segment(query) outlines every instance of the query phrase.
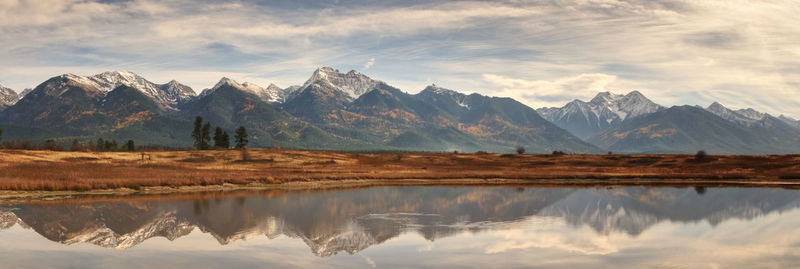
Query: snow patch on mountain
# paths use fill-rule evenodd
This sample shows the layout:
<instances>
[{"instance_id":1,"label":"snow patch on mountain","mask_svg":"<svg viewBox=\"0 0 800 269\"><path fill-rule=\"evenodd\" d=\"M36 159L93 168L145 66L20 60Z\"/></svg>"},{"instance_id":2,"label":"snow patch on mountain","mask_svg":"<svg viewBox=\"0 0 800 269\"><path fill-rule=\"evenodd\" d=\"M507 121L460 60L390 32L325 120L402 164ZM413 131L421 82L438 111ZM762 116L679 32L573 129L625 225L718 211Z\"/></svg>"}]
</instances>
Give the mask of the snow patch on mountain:
<instances>
[{"instance_id":1,"label":"snow patch on mountain","mask_svg":"<svg viewBox=\"0 0 800 269\"><path fill-rule=\"evenodd\" d=\"M471 108L467 102L467 95L456 91L440 87L435 84L431 84L424 89L432 92L436 94L436 95L447 96L451 98L460 106L465 108L469 110Z\"/></svg>"},{"instance_id":2,"label":"snow patch on mountain","mask_svg":"<svg viewBox=\"0 0 800 269\"><path fill-rule=\"evenodd\" d=\"M284 102L286 94L282 91L285 91L272 83L266 89L253 83L247 82L239 83L227 77L223 77L215 86L210 89L206 89L198 96L202 97L207 95L224 86L230 86L242 91L248 92L253 94L263 101L268 102Z\"/></svg>"},{"instance_id":3,"label":"snow patch on mountain","mask_svg":"<svg viewBox=\"0 0 800 269\"><path fill-rule=\"evenodd\" d=\"M796 119L783 115L781 115L777 118L792 127L797 129L800 130L800 120L794 120Z\"/></svg>"},{"instance_id":4,"label":"snow patch on mountain","mask_svg":"<svg viewBox=\"0 0 800 269\"><path fill-rule=\"evenodd\" d=\"M16 103L19 99L19 95L15 92L8 88L4 87L0 84L0 110L2 110L9 106L10 106Z\"/></svg>"},{"instance_id":5,"label":"snow patch on mountain","mask_svg":"<svg viewBox=\"0 0 800 269\"><path fill-rule=\"evenodd\" d=\"M750 108L734 110L728 108L718 102L714 102L705 109L710 112L726 120L745 126L750 127L756 125L767 127L775 123L776 119L769 114L760 112ZM787 122L784 120L777 119L783 122Z\"/></svg>"},{"instance_id":6,"label":"snow patch on mountain","mask_svg":"<svg viewBox=\"0 0 800 269\"><path fill-rule=\"evenodd\" d=\"M67 86L75 86L85 90L89 94L102 96L116 88L123 85L137 89L160 105L164 109L173 110L177 110L177 105L192 100L195 95L194 91L189 87L173 80L165 84L156 84L147 80L140 76L128 71L122 70L118 71L110 71L87 77L70 74L65 74L49 80L43 85L44 89L41 93L51 96L61 96L71 88ZM27 94L36 90L23 93Z\"/></svg>"}]
</instances>

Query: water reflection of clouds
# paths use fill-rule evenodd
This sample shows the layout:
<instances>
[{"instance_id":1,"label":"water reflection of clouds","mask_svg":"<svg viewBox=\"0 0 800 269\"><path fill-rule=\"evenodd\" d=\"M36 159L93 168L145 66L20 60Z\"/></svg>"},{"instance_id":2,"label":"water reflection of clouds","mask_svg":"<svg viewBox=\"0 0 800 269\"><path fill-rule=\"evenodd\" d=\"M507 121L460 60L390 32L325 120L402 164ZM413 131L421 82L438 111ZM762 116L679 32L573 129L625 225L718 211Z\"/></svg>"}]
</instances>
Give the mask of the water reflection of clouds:
<instances>
[{"instance_id":1,"label":"water reflection of clouds","mask_svg":"<svg viewBox=\"0 0 800 269\"><path fill-rule=\"evenodd\" d=\"M658 189L680 199L660 199L659 203L640 203L658 198L634 199L627 198L651 194L652 190L637 188L610 191L596 190L571 191L540 189L520 193L497 188L474 190L467 188L388 188L271 198L251 197L244 203L234 203L232 199L223 199L210 203L207 212L196 217L191 202L167 202L129 207L127 202L87 204L76 206L24 206L5 217L15 221L18 215L29 221L30 226L12 225L0 232L0 259L5 267L25 267L27 261L43 267L71 265L78 256L87 262L76 267L96 268L115 267L261 267L265 266L317 268L366 267L614 267L621 265L628 267L738 267L744 265L787 268L800 263L800 212L795 191L715 189L700 197L690 189ZM62 234L47 231L49 227L77 225L60 218L61 211L83 216L93 225L79 227L109 227L124 235L123 228L135 228L134 233L144 228L105 221L94 223L114 212L125 212L128 217L140 216L136 222L146 226L179 216L184 218L176 227L195 227L187 234L170 241L159 234L124 250L102 248L88 243L61 244L80 240L70 237L55 243L54 237L92 235L92 231L69 231ZM322 215L330 201L362 206L348 215ZM444 204L433 198L462 197L480 197L479 192L494 198L485 203ZM394 211L390 208L415 208L418 212ZM388 195L394 198L391 203L381 198ZM174 213L163 219L161 211ZM416 205L417 200L433 201ZM36 257L48 256L47 261ZM159 230L173 230L168 226Z\"/></svg>"}]
</instances>

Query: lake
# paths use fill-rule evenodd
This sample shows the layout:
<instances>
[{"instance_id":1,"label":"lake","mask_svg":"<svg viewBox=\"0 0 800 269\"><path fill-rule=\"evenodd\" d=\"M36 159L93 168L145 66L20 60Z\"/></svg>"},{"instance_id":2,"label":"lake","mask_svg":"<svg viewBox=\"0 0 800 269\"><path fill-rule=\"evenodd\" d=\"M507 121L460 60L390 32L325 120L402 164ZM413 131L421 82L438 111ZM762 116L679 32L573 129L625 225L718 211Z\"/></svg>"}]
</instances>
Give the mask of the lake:
<instances>
[{"instance_id":1,"label":"lake","mask_svg":"<svg viewBox=\"0 0 800 269\"><path fill-rule=\"evenodd\" d=\"M512 268L516 267L571 268L667 267L672 268L788 268L800 266L800 191L770 188L529 188L507 187L377 187L359 189L301 192L269 191L219 192L122 197L80 197L72 199L0 205L0 268L228 268L421 268Z\"/></svg>"}]
</instances>

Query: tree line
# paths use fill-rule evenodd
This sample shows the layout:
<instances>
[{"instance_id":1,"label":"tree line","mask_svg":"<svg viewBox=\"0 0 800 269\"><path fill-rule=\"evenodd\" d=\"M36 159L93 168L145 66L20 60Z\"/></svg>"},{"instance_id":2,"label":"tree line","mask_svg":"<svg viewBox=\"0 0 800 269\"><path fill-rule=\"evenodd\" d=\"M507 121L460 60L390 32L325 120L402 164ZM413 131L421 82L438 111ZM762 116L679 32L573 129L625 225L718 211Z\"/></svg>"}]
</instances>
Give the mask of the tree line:
<instances>
[{"instance_id":1,"label":"tree line","mask_svg":"<svg viewBox=\"0 0 800 269\"><path fill-rule=\"evenodd\" d=\"M116 140L105 140L99 137L96 142L91 140L87 142L82 142L77 139L73 140L68 148L65 144L52 139L49 139L40 144L25 140L14 140L4 141L0 144L0 148L9 149L38 150L65 151L82 151L105 152L130 151L135 151L136 147L133 140L129 140L123 144L119 144Z\"/></svg>"},{"instance_id":2,"label":"tree line","mask_svg":"<svg viewBox=\"0 0 800 269\"><path fill-rule=\"evenodd\" d=\"M8 149L44 150L63 151L67 150L74 151L135 151L136 148L134 140L129 140L121 144L114 140L106 140L100 137L95 141L90 141L83 143L77 139L74 139L68 148L64 144L52 139L46 140L41 145L27 140L22 141L18 140L2 141L3 131L4 130L0 129L0 147ZM212 125L208 122L204 123L202 117L198 116L195 120L192 135L194 142L194 147L199 150L206 150L212 148L211 142L213 139L213 148L222 149L227 149L231 147L231 140L229 134L220 127L216 127L212 137L210 133ZM246 148L249 142L249 137L245 127L239 126L234 133L234 148L241 149Z\"/></svg>"},{"instance_id":3,"label":"tree line","mask_svg":"<svg viewBox=\"0 0 800 269\"><path fill-rule=\"evenodd\" d=\"M204 123L202 116L197 116L194 122L194 127L192 133L192 137L194 141L194 147L199 150L207 150L213 147L211 145L212 138L214 143L213 148L222 149L226 149L230 148L230 135L220 127L216 127L213 138L210 133L211 127L211 123L207 122ZM241 149L246 148L249 141L248 135L245 127L240 126L235 130L234 137L234 148Z\"/></svg>"}]
</instances>

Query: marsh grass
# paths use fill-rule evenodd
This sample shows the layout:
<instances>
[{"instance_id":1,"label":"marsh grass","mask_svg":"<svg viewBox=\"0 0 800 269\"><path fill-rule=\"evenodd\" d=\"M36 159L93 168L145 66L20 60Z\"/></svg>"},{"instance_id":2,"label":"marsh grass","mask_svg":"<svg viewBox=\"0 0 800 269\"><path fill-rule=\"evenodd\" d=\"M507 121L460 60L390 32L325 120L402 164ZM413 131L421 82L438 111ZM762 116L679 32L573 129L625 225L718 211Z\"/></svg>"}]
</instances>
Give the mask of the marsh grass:
<instances>
[{"instance_id":1,"label":"marsh grass","mask_svg":"<svg viewBox=\"0 0 800 269\"><path fill-rule=\"evenodd\" d=\"M9 150L0 150L0 190L72 190L77 191L122 188L138 189L154 186L170 187L260 183L265 184L279 184L283 182L354 179L378 179L382 180L405 179L461 179L466 178L485 179L492 178L534 180L584 179L603 180L625 179L638 180L662 179L679 180L699 179L720 180L736 179L755 180L800 180L800 156L707 156L700 162L692 155L559 155L557 159L551 155L520 154L506 155L485 153L471 154L425 153L361 153L355 154L328 152L249 149L248 160L241 160L241 150L171 151L152 152L152 159L141 161L139 153L109 152L98 153Z\"/></svg>"}]
</instances>

